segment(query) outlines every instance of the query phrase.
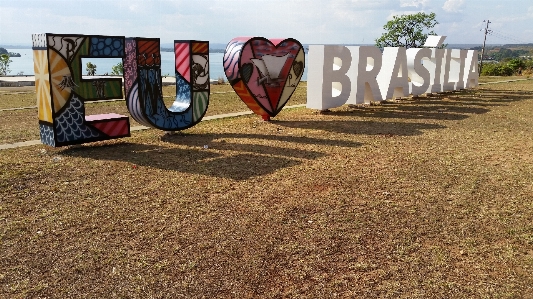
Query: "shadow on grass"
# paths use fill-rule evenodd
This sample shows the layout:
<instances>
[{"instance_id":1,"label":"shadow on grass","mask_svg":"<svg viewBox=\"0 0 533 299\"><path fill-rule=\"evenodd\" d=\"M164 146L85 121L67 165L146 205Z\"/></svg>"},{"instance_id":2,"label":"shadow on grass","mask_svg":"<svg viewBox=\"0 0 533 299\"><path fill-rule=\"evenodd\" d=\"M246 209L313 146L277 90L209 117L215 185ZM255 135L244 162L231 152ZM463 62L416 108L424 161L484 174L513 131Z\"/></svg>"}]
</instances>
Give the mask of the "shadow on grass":
<instances>
[{"instance_id":1,"label":"shadow on grass","mask_svg":"<svg viewBox=\"0 0 533 299\"><path fill-rule=\"evenodd\" d=\"M332 132L350 134L375 135L388 135L411 136L419 135L423 134L423 130L434 129L442 129L447 127L442 125L434 124L399 122L362 121L351 121L336 120L332 121L272 121L277 125L293 128L322 130ZM349 111L348 112L338 113L332 113L333 115L356 116L358 115Z\"/></svg>"},{"instance_id":2,"label":"shadow on grass","mask_svg":"<svg viewBox=\"0 0 533 299\"><path fill-rule=\"evenodd\" d=\"M435 97L419 97L412 100L393 102L383 102L380 106L354 107L344 107L338 110L334 109L323 114L337 116L345 116L372 117L385 119L389 118L406 119L456 120L462 120L476 114L482 114L492 111L488 108L494 107L503 106L513 102L533 99L533 93L529 91L487 90L473 90L459 93L449 93L441 94ZM412 135L407 132L405 135Z\"/></svg>"},{"instance_id":3,"label":"shadow on grass","mask_svg":"<svg viewBox=\"0 0 533 299\"><path fill-rule=\"evenodd\" d=\"M178 145L181 147L161 145L122 143L113 145L103 145L93 144L80 147L67 149L61 152L67 156L126 162L136 165L238 180L243 180L269 174L283 168L290 167L327 155L326 151L319 151L320 146L358 147L362 144L345 140L328 138L326 132L324 138L314 138L282 135L283 129L279 135L234 133L218 134L185 134L165 135L160 139L165 143ZM272 122L280 127L309 129L348 134L416 136L423 134L424 130L433 129L444 129L445 125L399 121L395 122L378 120L396 118L400 119L462 120L474 114L486 113L490 111L487 107L504 105L509 102L531 99L532 95L528 92L497 90L477 91L471 98L467 96L452 97L444 101L438 98L422 98L404 103L393 103L375 107L361 108L330 112L328 115L352 117L376 117L375 121L341 118L337 120L303 121L283 121L273 120ZM272 144L254 144L245 140L254 139L272 141ZM310 145L303 149L297 144Z\"/></svg>"},{"instance_id":4,"label":"shadow on grass","mask_svg":"<svg viewBox=\"0 0 533 299\"><path fill-rule=\"evenodd\" d=\"M333 111L326 113L327 115L342 116L349 116L368 117L384 119L405 119L420 120L424 119L429 120L462 120L468 118L469 114L458 113L458 110L451 107L444 106L434 107L411 107L403 106L391 107L387 104L386 108L377 108L379 109L371 108L358 108L340 111ZM488 109L478 108L472 108L471 111L477 111L472 113L485 113L489 111ZM398 124L405 124L404 122L400 122Z\"/></svg>"},{"instance_id":5,"label":"shadow on grass","mask_svg":"<svg viewBox=\"0 0 533 299\"><path fill-rule=\"evenodd\" d=\"M359 147L360 143L302 137L250 134L205 134L176 134L163 136L161 141L178 144L189 148L181 148L144 144L122 143L110 145L87 145L65 149L61 153L68 156L105 160L128 162L136 166L144 166L156 168L238 180L244 180L269 174L283 168L295 166L302 163L306 160L317 159L326 155L322 152L311 150L296 149L296 144L333 145L348 147ZM251 139L265 139L275 141L287 142L287 147L282 147L225 141L226 138Z\"/></svg>"},{"instance_id":6,"label":"shadow on grass","mask_svg":"<svg viewBox=\"0 0 533 299\"><path fill-rule=\"evenodd\" d=\"M504 103L518 101L529 100L533 99L533 91L509 90L489 89L485 89L476 92L476 96L480 96L482 97L476 100L483 101L487 101L491 103Z\"/></svg>"}]
</instances>

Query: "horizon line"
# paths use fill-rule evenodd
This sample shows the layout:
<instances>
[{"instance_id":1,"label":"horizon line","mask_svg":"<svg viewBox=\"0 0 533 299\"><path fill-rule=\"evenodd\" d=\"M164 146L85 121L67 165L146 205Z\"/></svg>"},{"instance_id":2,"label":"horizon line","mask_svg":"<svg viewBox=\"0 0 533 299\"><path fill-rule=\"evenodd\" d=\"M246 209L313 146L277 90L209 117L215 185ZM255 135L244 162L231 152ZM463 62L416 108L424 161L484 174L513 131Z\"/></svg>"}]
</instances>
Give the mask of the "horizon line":
<instances>
[{"instance_id":1,"label":"horizon line","mask_svg":"<svg viewBox=\"0 0 533 299\"><path fill-rule=\"evenodd\" d=\"M370 43L302 43L302 45L360 45L364 46L371 45L375 45ZM2 43L0 46L4 48L9 47L20 47L31 48L33 44L29 43L25 44L9 43ZM533 43L490 43L492 44L487 43L486 46L495 45L529 45ZM483 45L480 43L448 43L448 45L478 45L476 44ZM227 43L214 42L210 42L210 44L217 45L227 45ZM172 42L165 43L161 43L161 46L165 46L172 45Z\"/></svg>"}]
</instances>

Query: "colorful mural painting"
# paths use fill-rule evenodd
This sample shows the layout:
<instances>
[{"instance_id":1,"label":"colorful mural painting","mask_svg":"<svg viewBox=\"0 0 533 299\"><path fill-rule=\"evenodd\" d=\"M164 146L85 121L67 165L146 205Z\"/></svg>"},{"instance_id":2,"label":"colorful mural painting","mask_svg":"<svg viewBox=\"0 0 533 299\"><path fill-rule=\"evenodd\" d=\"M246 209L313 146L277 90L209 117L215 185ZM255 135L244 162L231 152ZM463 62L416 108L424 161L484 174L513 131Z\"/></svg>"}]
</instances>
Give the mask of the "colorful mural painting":
<instances>
[{"instance_id":1,"label":"colorful mural painting","mask_svg":"<svg viewBox=\"0 0 533 299\"><path fill-rule=\"evenodd\" d=\"M123 76L126 105L132 117L140 124L166 131L184 130L200 122L208 108L210 93L209 58L209 41L174 41L176 98L168 106L164 101L162 89L160 40L156 38L126 38L122 36L55 34L33 34L34 68L41 142L56 147L130 136L129 116L112 113L86 116L84 103L95 100L122 99L122 78L103 76L82 76L82 58L122 58L124 70ZM382 52L376 46L311 45L309 49L310 68L308 74L307 108L324 110L347 104L362 104L398 97L471 88L478 86L477 51L433 48L410 49L386 47ZM268 39L261 37L236 37L229 42L224 53L223 64L228 81L244 103L255 113L268 121L280 112L293 94L303 75L305 66L305 53L301 43L294 39ZM435 37L429 41L438 47L445 37Z\"/></svg>"},{"instance_id":2,"label":"colorful mural painting","mask_svg":"<svg viewBox=\"0 0 533 299\"><path fill-rule=\"evenodd\" d=\"M226 77L235 91L246 105L255 113L261 116L265 121L275 116L281 111L295 90L301 79L305 65L305 55L304 50L300 42L292 38L284 39L268 39L261 37L237 37L229 42L225 51L223 61Z\"/></svg>"},{"instance_id":3,"label":"colorful mural painting","mask_svg":"<svg viewBox=\"0 0 533 299\"><path fill-rule=\"evenodd\" d=\"M175 60L176 94L173 104L168 109L163 100L162 89L160 44L159 39L145 38L127 38L125 56L123 60L124 70L124 85L128 109L132 117L138 122L146 126L167 131L173 131L182 130L193 126L201 121L208 108L210 87L209 72L209 43L202 41L174 41Z\"/></svg>"},{"instance_id":4,"label":"colorful mural painting","mask_svg":"<svg viewBox=\"0 0 533 299\"><path fill-rule=\"evenodd\" d=\"M117 36L35 34L32 36L34 61L35 79L41 142L54 147L84 143L130 136L130 125L128 116L111 113L86 116L84 103L91 100L119 99L123 98L121 78L82 77L82 58L120 58L124 56L124 37Z\"/></svg>"}]
</instances>

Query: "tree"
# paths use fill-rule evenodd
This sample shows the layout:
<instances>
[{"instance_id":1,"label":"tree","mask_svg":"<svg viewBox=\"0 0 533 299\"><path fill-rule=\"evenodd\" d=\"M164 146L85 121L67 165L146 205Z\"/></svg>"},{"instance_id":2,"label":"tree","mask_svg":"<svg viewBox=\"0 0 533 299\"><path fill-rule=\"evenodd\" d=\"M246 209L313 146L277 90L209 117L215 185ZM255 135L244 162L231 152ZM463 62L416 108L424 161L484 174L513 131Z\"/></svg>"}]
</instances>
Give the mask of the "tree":
<instances>
[{"instance_id":1,"label":"tree","mask_svg":"<svg viewBox=\"0 0 533 299\"><path fill-rule=\"evenodd\" d=\"M123 62L120 62L113 66L112 65L112 70L111 74L114 75L123 75L123 70L124 70L123 66Z\"/></svg>"},{"instance_id":2,"label":"tree","mask_svg":"<svg viewBox=\"0 0 533 299\"><path fill-rule=\"evenodd\" d=\"M7 54L11 57L21 57L21 54L19 53L12 52L8 52L5 48L1 47L0 48L0 54Z\"/></svg>"},{"instance_id":3,"label":"tree","mask_svg":"<svg viewBox=\"0 0 533 299\"><path fill-rule=\"evenodd\" d=\"M87 75L90 76L94 76L96 74L96 70L97 66L94 64L90 62L87 62L86 67Z\"/></svg>"},{"instance_id":4,"label":"tree","mask_svg":"<svg viewBox=\"0 0 533 299\"><path fill-rule=\"evenodd\" d=\"M500 62L501 63L491 63L483 64L481 72L482 77L483 76L509 76L513 75L515 71L509 64Z\"/></svg>"},{"instance_id":5,"label":"tree","mask_svg":"<svg viewBox=\"0 0 533 299\"><path fill-rule=\"evenodd\" d=\"M425 32L440 24L435 20L436 14L434 13L427 14L419 11L419 13L407 15L395 16L382 27L387 31L381 35L381 37L375 40L376 46L381 48L386 47L394 47L417 48L422 47L429 35L437 35L434 31Z\"/></svg>"},{"instance_id":6,"label":"tree","mask_svg":"<svg viewBox=\"0 0 533 299\"><path fill-rule=\"evenodd\" d=\"M9 56L8 54L0 54L0 75L3 76L7 75L10 72L9 65L12 61Z\"/></svg>"}]
</instances>

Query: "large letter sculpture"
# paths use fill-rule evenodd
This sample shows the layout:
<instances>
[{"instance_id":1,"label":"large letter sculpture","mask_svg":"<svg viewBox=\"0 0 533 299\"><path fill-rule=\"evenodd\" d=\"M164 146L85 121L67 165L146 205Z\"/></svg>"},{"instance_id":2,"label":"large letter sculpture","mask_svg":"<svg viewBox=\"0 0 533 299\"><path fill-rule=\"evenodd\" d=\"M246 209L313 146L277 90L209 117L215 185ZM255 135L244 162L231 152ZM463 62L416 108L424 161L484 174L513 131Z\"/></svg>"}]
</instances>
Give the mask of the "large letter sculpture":
<instances>
[{"instance_id":1,"label":"large letter sculpture","mask_svg":"<svg viewBox=\"0 0 533 299\"><path fill-rule=\"evenodd\" d=\"M223 62L226 76L235 91L247 106L255 113L262 116L263 120L268 120L279 113L292 95L300 81L305 67L305 56L303 48L300 42L294 39L268 39L261 37L248 38L240 37L230 41L225 51Z\"/></svg>"},{"instance_id":2,"label":"large letter sculpture","mask_svg":"<svg viewBox=\"0 0 533 299\"><path fill-rule=\"evenodd\" d=\"M176 96L173 104L168 109L163 100L162 89L160 43L159 39L137 38L126 38L126 55L123 60L124 72L124 85L128 110L136 121L146 126L167 131L174 131L181 130L191 127L200 122L208 109L210 87L209 72L209 43L202 41L174 41L175 59Z\"/></svg>"},{"instance_id":3,"label":"large letter sculpture","mask_svg":"<svg viewBox=\"0 0 533 299\"><path fill-rule=\"evenodd\" d=\"M323 110L338 107L344 104L360 104L406 96L410 94L416 96L426 93L450 91L476 87L478 83L477 62L477 50L468 50L429 48L384 48L382 55L377 47L370 47L323 45L310 45L309 50L310 67L308 74L307 108ZM425 46L436 47L442 46L445 36L430 36Z\"/></svg>"},{"instance_id":4,"label":"large letter sculpture","mask_svg":"<svg viewBox=\"0 0 533 299\"><path fill-rule=\"evenodd\" d=\"M129 117L113 113L85 116L84 101L123 98L121 78L91 78L83 79L82 74L82 58L122 58L124 54L124 37L91 35L93 36L76 35L32 34L33 47L35 79L41 142L48 145L56 147L130 136Z\"/></svg>"}]
</instances>

